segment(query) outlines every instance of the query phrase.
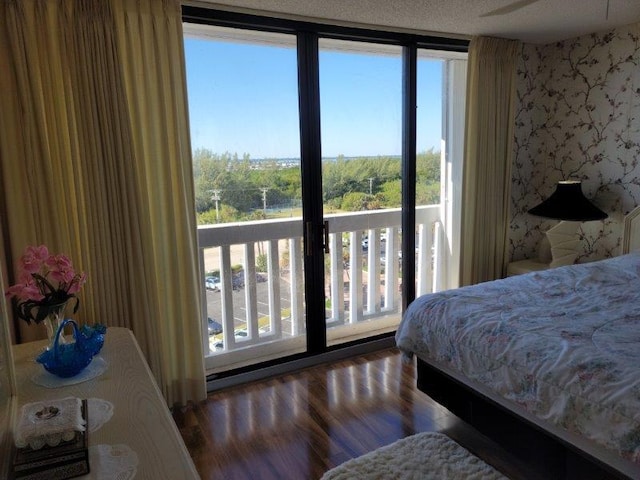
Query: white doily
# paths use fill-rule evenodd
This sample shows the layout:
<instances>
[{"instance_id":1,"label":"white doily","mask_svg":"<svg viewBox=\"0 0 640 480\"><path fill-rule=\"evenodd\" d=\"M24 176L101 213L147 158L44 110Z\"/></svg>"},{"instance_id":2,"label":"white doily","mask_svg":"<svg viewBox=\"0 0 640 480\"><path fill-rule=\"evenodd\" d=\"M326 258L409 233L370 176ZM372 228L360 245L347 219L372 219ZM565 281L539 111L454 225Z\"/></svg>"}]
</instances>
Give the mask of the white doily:
<instances>
[{"instance_id":1,"label":"white doily","mask_svg":"<svg viewBox=\"0 0 640 480\"><path fill-rule=\"evenodd\" d=\"M84 480L130 480L134 478L136 474L139 461L136 453L129 446L122 444L113 445L102 444L89 447L89 461L91 473L78 478Z\"/></svg>"},{"instance_id":2,"label":"white doily","mask_svg":"<svg viewBox=\"0 0 640 480\"><path fill-rule=\"evenodd\" d=\"M64 378L56 376L48 372L42 367L36 374L32 376L31 380L38 385L48 388L57 388L81 383L94 378L100 375L106 371L108 364L101 356L96 356L88 366L77 375L69 378Z\"/></svg>"},{"instance_id":3,"label":"white doily","mask_svg":"<svg viewBox=\"0 0 640 480\"><path fill-rule=\"evenodd\" d=\"M114 407L112 403L106 400L97 398L89 398L87 400L89 416L88 417L88 424L87 428L91 434L101 428L106 422L110 420L113 414Z\"/></svg>"},{"instance_id":4,"label":"white doily","mask_svg":"<svg viewBox=\"0 0 640 480\"><path fill-rule=\"evenodd\" d=\"M28 445L34 450L38 450L46 445L55 446L64 441L71 441L75 436L75 432L85 430L85 422L82 416L81 407L82 403L80 399L75 397L68 397L61 399L55 399L24 404L16 427L15 444L18 448L22 448Z\"/></svg>"}]
</instances>

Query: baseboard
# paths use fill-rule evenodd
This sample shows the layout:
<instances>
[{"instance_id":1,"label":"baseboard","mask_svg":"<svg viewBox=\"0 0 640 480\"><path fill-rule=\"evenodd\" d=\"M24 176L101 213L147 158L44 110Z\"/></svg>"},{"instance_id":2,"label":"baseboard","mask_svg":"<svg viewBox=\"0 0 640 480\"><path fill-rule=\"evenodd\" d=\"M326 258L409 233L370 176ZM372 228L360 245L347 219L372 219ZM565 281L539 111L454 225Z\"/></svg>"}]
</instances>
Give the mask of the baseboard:
<instances>
[{"instance_id":1,"label":"baseboard","mask_svg":"<svg viewBox=\"0 0 640 480\"><path fill-rule=\"evenodd\" d=\"M368 342L339 348L323 353L290 360L285 360L280 363L261 368L259 367L250 371L235 373L231 372L228 376L220 377L212 376L207 378L207 391L211 392L288 373L326 363L340 360L377 351L396 346L395 339L392 335L384 338L378 339Z\"/></svg>"}]
</instances>

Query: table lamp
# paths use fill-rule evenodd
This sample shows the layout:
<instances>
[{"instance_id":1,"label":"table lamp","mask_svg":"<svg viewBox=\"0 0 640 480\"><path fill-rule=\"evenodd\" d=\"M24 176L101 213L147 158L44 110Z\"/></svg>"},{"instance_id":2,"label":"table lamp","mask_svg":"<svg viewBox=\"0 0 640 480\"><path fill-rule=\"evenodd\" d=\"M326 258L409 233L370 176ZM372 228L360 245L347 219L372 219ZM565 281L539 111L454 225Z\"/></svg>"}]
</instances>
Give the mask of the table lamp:
<instances>
[{"instance_id":1,"label":"table lamp","mask_svg":"<svg viewBox=\"0 0 640 480\"><path fill-rule=\"evenodd\" d=\"M583 194L580 181L570 180L558 182L556 189L550 197L528 211L529 214L551 219L561 220L558 224L547 231L539 250L539 261L545 263L550 260L549 267L554 267L573 264L578 256L577 248L578 244L577 230L581 222L606 219L608 215L590 202Z\"/></svg>"}]
</instances>

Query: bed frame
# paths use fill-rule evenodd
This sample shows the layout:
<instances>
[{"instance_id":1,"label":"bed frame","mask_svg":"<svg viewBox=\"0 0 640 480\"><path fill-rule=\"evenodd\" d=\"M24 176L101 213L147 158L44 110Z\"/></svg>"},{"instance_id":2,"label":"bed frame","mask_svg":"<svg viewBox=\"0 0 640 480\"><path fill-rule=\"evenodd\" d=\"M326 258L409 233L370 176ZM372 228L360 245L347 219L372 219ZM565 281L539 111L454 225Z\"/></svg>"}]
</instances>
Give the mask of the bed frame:
<instances>
[{"instance_id":1,"label":"bed frame","mask_svg":"<svg viewBox=\"0 0 640 480\"><path fill-rule=\"evenodd\" d=\"M554 426L546 427L523 410L515 411L509 404L477 385L471 385L455 373L419 358L417 362L417 387L460 418L494 441L521 460L535 469L535 478L588 480L593 479L640 478L640 472L628 462L601 454L587 442L576 439ZM640 206L625 216L622 254L640 249Z\"/></svg>"}]
</instances>

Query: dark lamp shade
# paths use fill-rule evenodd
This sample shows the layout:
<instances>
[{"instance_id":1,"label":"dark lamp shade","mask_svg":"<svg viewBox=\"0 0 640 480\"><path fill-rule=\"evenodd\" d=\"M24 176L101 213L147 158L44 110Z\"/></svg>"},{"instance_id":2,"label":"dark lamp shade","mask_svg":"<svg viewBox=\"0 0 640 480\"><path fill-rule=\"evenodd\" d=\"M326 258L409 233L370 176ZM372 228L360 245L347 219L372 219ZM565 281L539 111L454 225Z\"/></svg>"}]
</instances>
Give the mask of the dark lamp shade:
<instances>
[{"instance_id":1,"label":"dark lamp shade","mask_svg":"<svg viewBox=\"0 0 640 480\"><path fill-rule=\"evenodd\" d=\"M550 197L538 205L530 209L528 213L542 217L567 221L584 221L603 220L609 216L594 205L583 195L580 181L560 181L555 191Z\"/></svg>"}]
</instances>

